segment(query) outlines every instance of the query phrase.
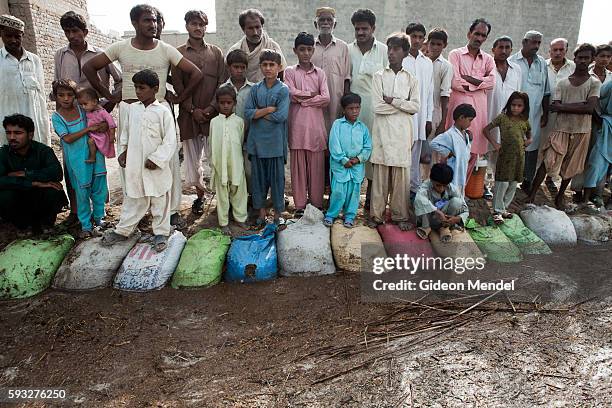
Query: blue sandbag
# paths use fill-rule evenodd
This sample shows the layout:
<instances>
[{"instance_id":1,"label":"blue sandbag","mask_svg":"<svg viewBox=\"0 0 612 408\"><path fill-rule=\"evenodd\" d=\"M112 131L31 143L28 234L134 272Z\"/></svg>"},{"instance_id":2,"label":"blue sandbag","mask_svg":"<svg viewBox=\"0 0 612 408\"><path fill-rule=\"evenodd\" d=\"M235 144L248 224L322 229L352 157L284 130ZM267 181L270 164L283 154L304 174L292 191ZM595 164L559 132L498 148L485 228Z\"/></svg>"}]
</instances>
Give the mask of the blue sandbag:
<instances>
[{"instance_id":1,"label":"blue sandbag","mask_svg":"<svg viewBox=\"0 0 612 408\"><path fill-rule=\"evenodd\" d=\"M276 279L278 270L275 234L277 227L273 224L268 224L260 234L237 237L233 240L227 255L227 267L225 273L225 280L229 282L237 282L246 283Z\"/></svg>"}]
</instances>

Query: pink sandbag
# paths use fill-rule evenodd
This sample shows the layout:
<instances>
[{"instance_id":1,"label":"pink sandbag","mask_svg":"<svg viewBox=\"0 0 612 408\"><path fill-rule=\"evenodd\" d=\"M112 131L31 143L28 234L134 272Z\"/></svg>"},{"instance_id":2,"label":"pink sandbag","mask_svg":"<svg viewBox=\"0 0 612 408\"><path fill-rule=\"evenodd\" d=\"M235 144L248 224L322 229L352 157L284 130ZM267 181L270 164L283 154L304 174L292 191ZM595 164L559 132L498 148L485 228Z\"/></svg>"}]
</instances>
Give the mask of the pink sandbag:
<instances>
[{"instance_id":1,"label":"pink sandbag","mask_svg":"<svg viewBox=\"0 0 612 408\"><path fill-rule=\"evenodd\" d=\"M389 257L398 255L402 255L406 254L410 257L433 257L435 256L429 240L423 240L417 236L415 229L408 231L401 231L397 225L389 223L385 223L378 226L377 228L383 242L386 251Z\"/></svg>"}]
</instances>

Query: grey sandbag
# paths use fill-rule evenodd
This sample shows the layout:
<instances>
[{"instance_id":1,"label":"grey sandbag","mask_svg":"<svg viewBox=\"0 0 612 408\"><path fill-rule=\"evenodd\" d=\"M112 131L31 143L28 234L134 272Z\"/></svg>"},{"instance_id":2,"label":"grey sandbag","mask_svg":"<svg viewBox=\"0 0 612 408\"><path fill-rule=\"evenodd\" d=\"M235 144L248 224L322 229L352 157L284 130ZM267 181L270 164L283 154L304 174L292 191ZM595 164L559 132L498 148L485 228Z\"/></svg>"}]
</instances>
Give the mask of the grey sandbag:
<instances>
[{"instance_id":1,"label":"grey sandbag","mask_svg":"<svg viewBox=\"0 0 612 408\"><path fill-rule=\"evenodd\" d=\"M91 290L109 287L115 274L121 265L124 259L140 238L141 234L138 230L127 240L115 243L110 248L100 245L101 237L94 238L83 242L74 248L63 261L55 276L53 287L57 289L68 290Z\"/></svg>"}]
</instances>

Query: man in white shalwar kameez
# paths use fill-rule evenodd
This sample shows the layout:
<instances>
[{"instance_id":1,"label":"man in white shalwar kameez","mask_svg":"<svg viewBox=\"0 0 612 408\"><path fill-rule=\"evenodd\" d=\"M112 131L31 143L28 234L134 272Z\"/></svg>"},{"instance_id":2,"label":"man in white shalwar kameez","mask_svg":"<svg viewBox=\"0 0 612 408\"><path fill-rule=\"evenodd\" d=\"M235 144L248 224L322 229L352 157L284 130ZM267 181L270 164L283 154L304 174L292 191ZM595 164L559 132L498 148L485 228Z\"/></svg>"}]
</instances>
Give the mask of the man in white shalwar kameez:
<instances>
[{"instance_id":1,"label":"man in white shalwar kameez","mask_svg":"<svg viewBox=\"0 0 612 408\"><path fill-rule=\"evenodd\" d=\"M421 102L419 111L413 117L413 142L411 151L412 157L410 173L410 188L411 192L416 193L421 183L420 164L420 160L422 147L431 131L433 114L433 64L431 60L420 51L425 40L426 33L425 28L421 23L410 23L406 29L406 33L410 38L410 49L409 54L403 61L402 66L416 78L418 82L420 101Z\"/></svg>"},{"instance_id":2,"label":"man in white shalwar kameez","mask_svg":"<svg viewBox=\"0 0 612 408\"><path fill-rule=\"evenodd\" d=\"M4 46L0 51L0 119L18 113L29 117L34 121L35 129L33 139L34 140L49 146L49 118L44 87L44 72L40 57L22 48L22 41L25 25L23 21L11 15L1 15L0 20L0 32ZM8 143L4 128L0 126L0 146Z\"/></svg>"},{"instance_id":3,"label":"man in white shalwar kameez","mask_svg":"<svg viewBox=\"0 0 612 408\"><path fill-rule=\"evenodd\" d=\"M413 139L413 115L420 110L418 80L402 67L402 60L408 55L409 41L405 34L398 34L390 37L387 41L389 65L385 69L374 74L372 88L372 107L375 115L372 127L372 141L373 149L370 159L373 169L373 182L370 214L372 227L384 222L384 215L388 200L393 222L397 223L401 230L411 229L408 222L410 199L409 195L410 179L411 151Z\"/></svg>"}]
</instances>

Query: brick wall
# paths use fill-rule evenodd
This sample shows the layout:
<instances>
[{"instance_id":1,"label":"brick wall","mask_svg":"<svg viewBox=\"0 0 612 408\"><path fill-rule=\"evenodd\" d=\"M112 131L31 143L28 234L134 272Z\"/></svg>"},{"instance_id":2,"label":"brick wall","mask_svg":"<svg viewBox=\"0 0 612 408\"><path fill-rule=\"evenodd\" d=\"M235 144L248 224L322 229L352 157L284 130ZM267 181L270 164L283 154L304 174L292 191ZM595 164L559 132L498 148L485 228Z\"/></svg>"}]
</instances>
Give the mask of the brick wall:
<instances>
[{"instance_id":1,"label":"brick wall","mask_svg":"<svg viewBox=\"0 0 612 408\"><path fill-rule=\"evenodd\" d=\"M444 27L449 32L449 45L446 51L465 45L467 31L472 20L478 17L485 17L492 25L492 31L484 48L489 51L494 38L503 35L510 35L515 41L515 52L520 48L520 40L526 30L535 29L544 33L544 44L557 37L565 37L569 39L571 48L577 41L583 4L582 0L491 0L486 2L469 0L451 0L444 2L436 2L428 0L390 0L371 2L360 0L323 1L319 0L285 1L277 0L222 0L216 2L217 32L215 38L215 44L226 50L243 36L237 20L240 11L249 8L258 8L263 12L266 19L265 29L282 47L290 64L296 60L292 51L292 44L297 32L304 31L314 33L313 19L315 8L322 6L330 6L336 8L338 22L335 34L349 43L354 37L350 17L353 11L359 8L368 7L374 11L377 17L376 35L379 40L384 41L385 37L395 31L403 31L408 23L414 21L421 21L428 30L436 26ZM545 44L540 51L542 55L546 55L549 47Z\"/></svg>"}]
</instances>

